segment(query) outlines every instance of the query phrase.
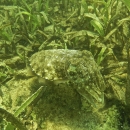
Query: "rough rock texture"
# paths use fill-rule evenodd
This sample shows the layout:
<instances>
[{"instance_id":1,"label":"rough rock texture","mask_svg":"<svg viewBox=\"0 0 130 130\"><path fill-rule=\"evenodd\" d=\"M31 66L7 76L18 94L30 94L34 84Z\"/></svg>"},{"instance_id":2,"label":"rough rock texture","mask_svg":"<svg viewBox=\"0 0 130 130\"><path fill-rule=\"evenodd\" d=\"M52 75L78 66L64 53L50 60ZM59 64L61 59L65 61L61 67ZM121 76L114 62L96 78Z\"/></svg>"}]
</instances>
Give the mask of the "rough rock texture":
<instances>
[{"instance_id":1,"label":"rough rock texture","mask_svg":"<svg viewBox=\"0 0 130 130\"><path fill-rule=\"evenodd\" d=\"M55 85L62 84L66 84L66 88L68 86L72 86L83 98L86 101L93 106L99 107L100 105L98 104L103 104L104 102L104 92L105 86L104 81L100 73L97 65L95 62L93 57L91 53L87 51L71 50L59 49L55 49L53 50L44 50L36 53L32 55L29 61L30 61L30 65L32 69L32 70L38 77L42 78L44 83L47 81L53 82Z\"/></svg>"}]
</instances>

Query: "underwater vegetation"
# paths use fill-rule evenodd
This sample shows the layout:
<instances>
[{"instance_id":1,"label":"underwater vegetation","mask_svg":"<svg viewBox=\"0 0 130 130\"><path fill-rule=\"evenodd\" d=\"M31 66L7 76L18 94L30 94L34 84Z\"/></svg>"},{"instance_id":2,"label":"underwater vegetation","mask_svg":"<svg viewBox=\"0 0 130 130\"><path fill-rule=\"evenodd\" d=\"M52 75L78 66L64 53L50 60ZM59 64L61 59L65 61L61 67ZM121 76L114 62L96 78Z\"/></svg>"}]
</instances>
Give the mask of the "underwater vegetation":
<instances>
[{"instance_id":1,"label":"underwater vegetation","mask_svg":"<svg viewBox=\"0 0 130 130\"><path fill-rule=\"evenodd\" d=\"M44 130L48 129L53 130L104 130L130 130L130 115L129 111L130 107L130 49L130 30L130 5L128 0L52 0L23 0L19 1L15 0L1 0L0 3L0 129L13 130L16 128L22 130L34 130L38 129Z\"/></svg>"}]
</instances>

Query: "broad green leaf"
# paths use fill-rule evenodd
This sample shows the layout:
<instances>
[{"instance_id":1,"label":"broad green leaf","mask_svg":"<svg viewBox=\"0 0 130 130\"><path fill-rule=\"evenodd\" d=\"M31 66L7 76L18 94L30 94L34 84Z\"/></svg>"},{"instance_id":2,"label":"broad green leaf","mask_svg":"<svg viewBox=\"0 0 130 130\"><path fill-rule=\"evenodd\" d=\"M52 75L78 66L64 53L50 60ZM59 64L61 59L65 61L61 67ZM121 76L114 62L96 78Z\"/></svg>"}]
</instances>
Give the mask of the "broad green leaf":
<instances>
[{"instance_id":1,"label":"broad green leaf","mask_svg":"<svg viewBox=\"0 0 130 130\"><path fill-rule=\"evenodd\" d=\"M0 6L0 9L9 10L13 10L19 8L16 6Z\"/></svg>"},{"instance_id":2,"label":"broad green leaf","mask_svg":"<svg viewBox=\"0 0 130 130\"><path fill-rule=\"evenodd\" d=\"M91 31L87 31L88 36L93 37L98 37L100 35L96 33Z\"/></svg>"},{"instance_id":3,"label":"broad green leaf","mask_svg":"<svg viewBox=\"0 0 130 130\"><path fill-rule=\"evenodd\" d=\"M99 21L94 20L90 20L92 21L90 22L95 29L96 31L97 29L97 32L101 35L99 36L104 36L104 29L102 25Z\"/></svg>"},{"instance_id":4,"label":"broad green leaf","mask_svg":"<svg viewBox=\"0 0 130 130\"><path fill-rule=\"evenodd\" d=\"M25 101L19 108L19 109L16 110L14 114L15 117L17 117L29 104L42 92L45 87L41 86L38 90Z\"/></svg>"},{"instance_id":5,"label":"broad green leaf","mask_svg":"<svg viewBox=\"0 0 130 130\"><path fill-rule=\"evenodd\" d=\"M115 28L108 33L104 38L104 42L108 40L112 34L116 32L118 28L117 26L116 28Z\"/></svg>"},{"instance_id":6,"label":"broad green leaf","mask_svg":"<svg viewBox=\"0 0 130 130\"><path fill-rule=\"evenodd\" d=\"M45 33L46 32L49 32L54 33L54 25L52 25L54 24L50 25L44 28Z\"/></svg>"},{"instance_id":7,"label":"broad green leaf","mask_svg":"<svg viewBox=\"0 0 130 130\"><path fill-rule=\"evenodd\" d=\"M43 16L46 22L49 23L50 23L48 19L47 14L43 11L41 12L40 12Z\"/></svg>"},{"instance_id":8,"label":"broad green leaf","mask_svg":"<svg viewBox=\"0 0 130 130\"><path fill-rule=\"evenodd\" d=\"M102 61L103 61L107 54L105 54L105 52L107 48L108 47L103 47L98 55L97 60L97 64L100 65Z\"/></svg>"},{"instance_id":9,"label":"broad green leaf","mask_svg":"<svg viewBox=\"0 0 130 130\"><path fill-rule=\"evenodd\" d=\"M31 13L24 11L22 11L18 13L17 14L16 16L23 14L30 16L31 16Z\"/></svg>"},{"instance_id":10,"label":"broad green leaf","mask_svg":"<svg viewBox=\"0 0 130 130\"><path fill-rule=\"evenodd\" d=\"M89 13L85 13L84 16L87 17L91 18L95 20L99 21L99 19L95 14Z\"/></svg>"},{"instance_id":11,"label":"broad green leaf","mask_svg":"<svg viewBox=\"0 0 130 130\"><path fill-rule=\"evenodd\" d=\"M39 14L34 18L37 18L38 25L41 26L42 25L42 21L40 15Z\"/></svg>"}]
</instances>

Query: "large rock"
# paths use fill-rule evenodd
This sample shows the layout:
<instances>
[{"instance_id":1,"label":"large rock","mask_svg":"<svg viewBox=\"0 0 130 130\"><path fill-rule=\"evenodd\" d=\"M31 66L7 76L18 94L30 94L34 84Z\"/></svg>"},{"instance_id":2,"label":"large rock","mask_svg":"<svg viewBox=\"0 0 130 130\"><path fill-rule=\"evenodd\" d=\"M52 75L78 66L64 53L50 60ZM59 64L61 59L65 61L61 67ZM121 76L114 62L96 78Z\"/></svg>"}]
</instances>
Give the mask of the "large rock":
<instances>
[{"instance_id":1,"label":"large rock","mask_svg":"<svg viewBox=\"0 0 130 130\"><path fill-rule=\"evenodd\" d=\"M32 55L30 59L29 59L32 70L39 78L40 79L42 79L43 84L48 84L48 82L54 83L52 84L54 85L63 84L67 86L72 86L81 96L83 100L88 102L88 104L98 108L100 104L104 104L104 96L105 84L101 74L95 61L92 55L89 51L83 50L85 51L73 50L59 49L56 49L52 50L44 50L36 53Z\"/></svg>"}]
</instances>

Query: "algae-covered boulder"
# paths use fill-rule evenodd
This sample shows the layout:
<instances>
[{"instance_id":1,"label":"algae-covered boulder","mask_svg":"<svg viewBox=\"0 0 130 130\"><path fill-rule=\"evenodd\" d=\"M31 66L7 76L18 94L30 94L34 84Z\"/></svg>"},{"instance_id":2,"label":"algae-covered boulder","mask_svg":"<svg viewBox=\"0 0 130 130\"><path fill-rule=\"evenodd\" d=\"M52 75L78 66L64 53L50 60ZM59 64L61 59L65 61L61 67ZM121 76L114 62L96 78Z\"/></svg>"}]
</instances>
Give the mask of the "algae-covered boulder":
<instances>
[{"instance_id":1,"label":"algae-covered boulder","mask_svg":"<svg viewBox=\"0 0 130 130\"><path fill-rule=\"evenodd\" d=\"M40 78L42 78L44 83L46 83L46 81L49 81L54 83L54 85L62 84L66 84L66 88L68 85L73 87L81 96L83 100L87 101L90 105L98 107L97 103L98 104L103 104L104 102L104 94L105 84L101 74L100 73L97 65L91 53L90 52L85 50L82 51L76 50L58 49L55 49L51 50L43 50L32 55L29 60L32 71Z\"/></svg>"}]
</instances>

